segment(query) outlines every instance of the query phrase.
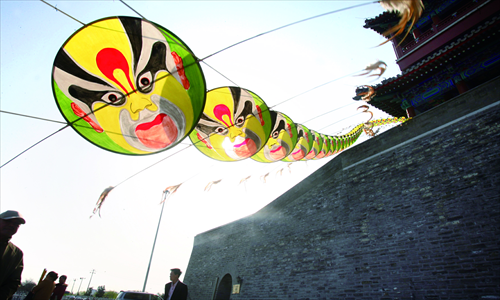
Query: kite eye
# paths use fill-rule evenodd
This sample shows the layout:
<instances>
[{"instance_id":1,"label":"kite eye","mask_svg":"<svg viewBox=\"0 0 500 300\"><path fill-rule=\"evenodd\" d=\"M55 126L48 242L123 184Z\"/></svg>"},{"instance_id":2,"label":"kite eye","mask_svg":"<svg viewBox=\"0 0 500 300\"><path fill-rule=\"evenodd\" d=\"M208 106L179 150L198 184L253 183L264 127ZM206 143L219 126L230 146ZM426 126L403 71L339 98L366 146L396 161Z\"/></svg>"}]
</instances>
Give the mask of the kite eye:
<instances>
[{"instance_id":1,"label":"kite eye","mask_svg":"<svg viewBox=\"0 0 500 300\"><path fill-rule=\"evenodd\" d=\"M150 92L152 89L152 85L153 79L152 81L152 76L151 72L147 72L143 74L138 78L138 84L137 84L139 91L144 92L142 93Z\"/></svg>"},{"instance_id":2,"label":"kite eye","mask_svg":"<svg viewBox=\"0 0 500 300\"><path fill-rule=\"evenodd\" d=\"M276 131L272 133L272 138L277 139L279 135L279 133L280 132Z\"/></svg>"},{"instance_id":3,"label":"kite eye","mask_svg":"<svg viewBox=\"0 0 500 300\"><path fill-rule=\"evenodd\" d=\"M124 103L125 101L125 96L120 93L116 92L109 92L102 96L101 100L107 103L116 105L120 105Z\"/></svg>"},{"instance_id":4,"label":"kite eye","mask_svg":"<svg viewBox=\"0 0 500 300\"><path fill-rule=\"evenodd\" d=\"M245 118L242 116L241 116L237 118L236 121L236 125L239 125L240 126L244 124Z\"/></svg>"},{"instance_id":5,"label":"kite eye","mask_svg":"<svg viewBox=\"0 0 500 300\"><path fill-rule=\"evenodd\" d=\"M217 127L215 131L217 134L224 135L226 132L227 131L226 128L222 127Z\"/></svg>"}]
</instances>

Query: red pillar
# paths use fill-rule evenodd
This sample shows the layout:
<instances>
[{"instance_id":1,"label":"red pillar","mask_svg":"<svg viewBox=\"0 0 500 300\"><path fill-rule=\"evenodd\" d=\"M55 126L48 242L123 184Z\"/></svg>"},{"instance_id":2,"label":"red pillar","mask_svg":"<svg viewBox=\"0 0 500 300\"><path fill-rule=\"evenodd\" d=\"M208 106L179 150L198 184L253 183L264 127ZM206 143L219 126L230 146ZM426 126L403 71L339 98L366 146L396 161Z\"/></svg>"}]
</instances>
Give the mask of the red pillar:
<instances>
[{"instance_id":1,"label":"red pillar","mask_svg":"<svg viewBox=\"0 0 500 300\"><path fill-rule=\"evenodd\" d=\"M421 30L420 32L419 28L415 27L413 30L413 35L414 39L417 39L421 34Z\"/></svg>"},{"instance_id":2,"label":"red pillar","mask_svg":"<svg viewBox=\"0 0 500 300\"><path fill-rule=\"evenodd\" d=\"M460 82L455 82L455 87L456 85L457 89L459 92L461 94L469 90L469 88L467 84L463 81L458 81Z\"/></svg>"},{"instance_id":3,"label":"red pillar","mask_svg":"<svg viewBox=\"0 0 500 300\"><path fill-rule=\"evenodd\" d=\"M411 106L406 109L407 117L410 118L415 117L416 115L414 107Z\"/></svg>"}]
</instances>

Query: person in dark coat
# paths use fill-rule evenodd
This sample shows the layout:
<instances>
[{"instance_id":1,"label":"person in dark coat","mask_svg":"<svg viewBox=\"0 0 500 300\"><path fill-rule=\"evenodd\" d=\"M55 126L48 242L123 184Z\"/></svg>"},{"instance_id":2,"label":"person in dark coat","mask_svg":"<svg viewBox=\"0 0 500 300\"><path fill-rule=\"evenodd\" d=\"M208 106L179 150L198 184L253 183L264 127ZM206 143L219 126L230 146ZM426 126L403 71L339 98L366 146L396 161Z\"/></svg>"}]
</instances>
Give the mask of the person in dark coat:
<instances>
[{"instance_id":1,"label":"person in dark coat","mask_svg":"<svg viewBox=\"0 0 500 300\"><path fill-rule=\"evenodd\" d=\"M58 282L55 286L55 288L50 298L50 300L61 300L64 295L66 289L68 285L65 283L67 279L67 275L63 275L59 277L59 284Z\"/></svg>"},{"instance_id":2,"label":"person in dark coat","mask_svg":"<svg viewBox=\"0 0 500 300\"><path fill-rule=\"evenodd\" d=\"M16 246L9 241L17 231L20 225L25 223L24 218L16 211L9 210L0 214L0 300L4 300L12 298L12 296L17 290L21 283L21 276L23 269L23 252Z\"/></svg>"},{"instance_id":3,"label":"person in dark coat","mask_svg":"<svg viewBox=\"0 0 500 300\"><path fill-rule=\"evenodd\" d=\"M188 288L186 284L182 283L179 279L179 278L182 273L180 269L176 268L172 269L171 268L170 278L171 282L167 283L165 286L165 300L187 300L188 290Z\"/></svg>"}]
</instances>

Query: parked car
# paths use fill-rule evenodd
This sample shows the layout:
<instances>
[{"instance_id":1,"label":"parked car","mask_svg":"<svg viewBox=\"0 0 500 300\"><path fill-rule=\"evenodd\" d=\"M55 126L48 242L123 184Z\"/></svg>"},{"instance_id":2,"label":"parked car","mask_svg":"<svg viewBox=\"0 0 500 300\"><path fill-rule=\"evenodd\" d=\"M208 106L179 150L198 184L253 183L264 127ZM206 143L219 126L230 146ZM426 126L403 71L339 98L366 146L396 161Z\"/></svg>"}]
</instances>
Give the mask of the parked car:
<instances>
[{"instance_id":1,"label":"parked car","mask_svg":"<svg viewBox=\"0 0 500 300\"><path fill-rule=\"evenodd\" d=\"M120 291L116 299L119 300L164 300L159 296L154 294L142 292L130 291Z\"/></svg>"}]
</instances>

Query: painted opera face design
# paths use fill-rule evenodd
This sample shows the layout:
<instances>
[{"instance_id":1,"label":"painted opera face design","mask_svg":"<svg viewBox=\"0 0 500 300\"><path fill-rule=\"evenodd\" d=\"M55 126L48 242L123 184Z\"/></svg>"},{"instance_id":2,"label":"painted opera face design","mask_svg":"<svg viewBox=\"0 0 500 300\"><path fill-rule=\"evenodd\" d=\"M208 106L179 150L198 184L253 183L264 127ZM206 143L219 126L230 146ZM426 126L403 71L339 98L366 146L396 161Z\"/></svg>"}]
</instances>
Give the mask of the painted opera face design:
<instances>
[{"instance_id":1,"label":"painted opera face design","mask_svg":"<svg viewBox=\"0 0 500 300\"><path fill-rule=\"evenodd\" d=\"M85 27L73 35L59 51L54 63L53 74L53 88L60 110L69 122L76 121L73 128L90 141L99 146L111 151L127 154L148 154L162 151L174 146L189 134L202 110L205 99L205 82L198 64L185 69L186 58L193 61L187 46L182 47L168 43L175 39L179 44L180 40L159 26L141 19L128 17L115 17L97 21ZM196 75L202 78L191 78ZM194 79L194 85L189 81Z\"/></svg>"},{"instance_id":2,"label":"painted opera face design","mask_svg":"<svg viewBox=\"0 0 500 300\"><path fill-rule=\"evenodd\" d=\"M330 142L329 137L323 134L318 134L320 135L319 137L322 141L322 148L321 146L320 151L314 158L315 159L320 159L326 157L330 149Z\"/></svg>"},{"instance_id":3,"label":"painted opera face design","mask_svg":"<svg viewBox=\"0 0 500 300\"><path fill-rule=\"evenodd\" d=\"M212 158L223 161L235 161L245 159L252 156L260 150L267 141L271 128L271 117L268 109L263 100L253 93L247 90L236 87L222 87L207 92L207 100L204 111L195 129L190 135L190 139L201 152Z\"/></svg>"},{"instance_id":4,"label":"painted opera face design","mask_svg":"<svg viewBox=\"0 0 500 300\"><path fill-rule=\"evenodd\" d=\"M302 160L309 160L315 158L320 152L320 148L321 150L323 141L320 135L320 134L313 130L310 131L312 136L313 142L311 149L304 159Z\"/></svg>"},{"instance_id":5,"label":"painted opera face design","mask_svg":"<svg viewBox=\"0 0 500 300\"><path fill-rule=\"evenodd\" d=\"M297 131L297 141L292 151L287 157L283 159L283 161L292 162L299 161L303 159L310 150L313 141L312 140L310 130L306 126L299 124L295 124Z\"/></svg>"},{"instance_id":6,"label":"painted opera face design","mask_svg":"<svg viewBox=\"0 0 500 300\"><path fill-rule=\"evenodd\" d=\"M327 141L329 149L327 155L324 157L328 157L332 155L333 155L335 147L334 149L334 141L332 136L327 136Z\"/></svg>"},{"instance_id":7,"label":"painted opera face design","mask_svg":"<svg viewBox=\"0 0 500 300\"><path fill-rule=\"evenodd\" d=\"M297 141L297 130L295 125L289 117L280 112L270 111L272 128L269 138L265 146L256 154L251 159L261 162L266 162L266 163L279 161L287 157L293 149Z\"/></svg>"}]
</instances>

